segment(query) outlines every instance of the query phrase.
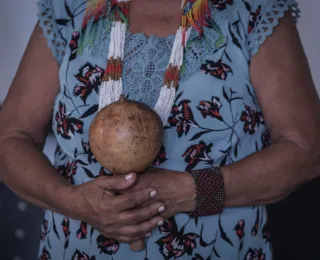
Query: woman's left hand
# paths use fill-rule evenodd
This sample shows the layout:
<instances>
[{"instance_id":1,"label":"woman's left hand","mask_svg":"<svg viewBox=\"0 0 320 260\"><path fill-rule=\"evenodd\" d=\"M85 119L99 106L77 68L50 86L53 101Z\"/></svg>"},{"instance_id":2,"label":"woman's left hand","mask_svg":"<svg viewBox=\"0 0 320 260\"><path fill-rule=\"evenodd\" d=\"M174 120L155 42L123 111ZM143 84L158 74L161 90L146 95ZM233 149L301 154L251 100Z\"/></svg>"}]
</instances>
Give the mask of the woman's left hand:
<instances>
[{"instance_id":1,"label":"woman's left hand","mask_svg":"<svg viewBox=\"0 0 320 260\"><path fill-rule=\"evenodd\" d=\"M165 210L160 214L167 218L181 212L191 212L195 210L196 204L196 190L193 178L189 173L183 172L173 171L164 169L156 168L149 168L146 172L142 174L138 174L138 179L135 185L130 189L126 191L126 193L144 189L147 188L153 188L158 192L157 199L165 204Z\"/></svg>"}]
</instances>

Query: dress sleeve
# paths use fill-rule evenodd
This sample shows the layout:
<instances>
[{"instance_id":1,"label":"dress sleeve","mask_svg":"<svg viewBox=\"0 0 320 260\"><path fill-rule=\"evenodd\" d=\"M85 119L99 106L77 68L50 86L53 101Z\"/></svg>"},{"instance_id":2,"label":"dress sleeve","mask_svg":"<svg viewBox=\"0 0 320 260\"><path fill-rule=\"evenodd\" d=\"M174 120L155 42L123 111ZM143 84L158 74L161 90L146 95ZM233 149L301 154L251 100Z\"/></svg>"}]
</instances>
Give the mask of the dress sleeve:
<instances>
[{"instance_id":1,"label":"dress sleeve","mask_svg":"<svg viewBox=\"0 0 320 260\"><path fill-rule=\"evenodd\" d=\"M66 35L66 24L69 19L66 12L64 2L63 0L41 0L37 2L39 11L38 14L39 24L43 31L43 35L47 40L48 45L52 52L56 60L61 64L62 61L65 54L65 49L67 44Z\"/></svg>"},{"instance_id":2,"label":"dress sleeve","mask_svg":"<svg viewBox=\"0 0 320 260\"><path fill-rule=\"evenodd\" d=\"M248 50L250 58L258 52L260 46L264 43L268 36L272 34L275 27L279 24L279 20L284 16L286 11L289 11L296 22L298 20L300 12L297 1L291 0L253 0L249 2L245 2L246 8L249 12L247 41L246 43Z\"/></svg>"}]
</instances>

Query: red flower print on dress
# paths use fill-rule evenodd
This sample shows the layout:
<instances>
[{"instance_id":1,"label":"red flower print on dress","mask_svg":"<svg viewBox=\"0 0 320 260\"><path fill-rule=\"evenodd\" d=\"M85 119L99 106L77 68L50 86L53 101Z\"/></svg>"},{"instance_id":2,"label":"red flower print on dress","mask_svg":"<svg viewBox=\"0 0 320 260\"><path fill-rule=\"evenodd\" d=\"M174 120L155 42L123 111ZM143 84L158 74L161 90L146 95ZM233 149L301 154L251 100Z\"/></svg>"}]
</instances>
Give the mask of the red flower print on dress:
<instances>
[{"instance_id":1,"label":"red flower print on dress","mask_svg":"<svg viewBox=\"0 0 320 260\"><path fill-rule=\"evenodd\" d=\"M107 255L112 255L116 253L119 250L120 244L118 241L113 239L104 237L101 233L97 238L96 240L98 248L100 249L100 253L109 254Z\"/></svg>"},{"instance_id":2,"label":"red flower print on dress","mask_svg":"<svg viewBox=\"0 0 320 260\"><path fill-rule=\"evenodd\" d=\"M55 151L55 153L53 154L60 156L62 154L62 150L60 146L58 145L57 144Z\"/></svg>"},{"instance_id":3,"label":"red flower print on dress","mask_svg":"<svg viewBox=\"0 0 320 260\"><path fill-rule=\"evenodd\" d=\"M221 59L216 62L209 60L205 60L206 63L201 65L201 71L206 74L210 74L212 76L221 80L226 80L228 75L228 73L232 73L232 69L226 64L221 62L223 61Z\"/></svg>"},{"instance_id":4,"label":"red flower print on dress","mask_svg":"<svg viewBox=\"0 0 320 260\"><path fill-rule=\"evenodd\" d=\"M270 243L271 241L271 236L268 223L266 223L263 227L262 231L263 237L264 238L266 243Z\"/></svg>"},{"instance_id":5,"label":"red flower print on dress","mask_svg":"<svg viewBox=\"0 0 320 260\"><path fill-rule=\"evenodd\" d=\"M249 21L248 29L248 33L251 33L253 30L255 26L255 22L256 23L261 11L261 5L259 5L259 6L255 12L251 12L251 10L248 12L250 12Z\"/></svg>"},{"instance_id":6,"label":"red flower print on dress","mask_svg":"<svg viewBox=\"0 0 320 260\"><path fill-rule=\"evenodd\" d=\"M254 249L254 250L251 248L250 247L246 254L244 260L265 260L266 258L265 259L265 254L263 253L261 247L258 251L258 249Z\"/></svg>"},{"instance_id":7,"label":"red flower print on dress","mask_svg":"<svg viewBox=\"0 0 320 260\"><path fill-rule=\"evenodd\" d=\"M166 153L164 145L162 145L158 154L156 158L153 163L153 166L159 166L163 163L168 160L166 157Z\"/></svg>"},{"instance_id":8,"label":"red flower print on dress","mask_svg":"<svg viewBox=\"0 0 320 260\"><path fill-rule=\"evenodd\" d=\"M249 106L245 105L245 108L246 110L242 112L240 119L243 123L244 121L244 126L243 128L245 133L250 133L248 134L253 135L261 123L262 124L264 125L264 120L261 112L256 111L250 108Z\"/></svg>"},{"instance_id":9,"label":"red flower print on dress","mask_svg":"<svg viewBox=\"0 0 320 260\"><path fill-rule=\"evenodd\" d=\"M255 22L256 23L261 12L261 6L260 4L256 10L252 10L252 7L249 2L243 0L243 4L244 3L246 8L249 13L248 33L250 34L253 30L255 26Z\"/></svg>"},{"instance_id":10,"label":"red flower print on dress","mask_svg":"<svg viewBox=\"0 0 320 260\"><path fill-rule=\"evenodd\" d=\"M66 165L60 165L57 170L59 174L65 178L69 183L74 184L74 176L76 173L77 169L77 165L76 161L69 162L69 160Z\"/></svg>"},{"instance_id":11,"label":"red flower print on dress","mask_svg":"<svg viewBox=\"0 0 320 260\"><path fill-rule=\"evenodd\" d=\"M180 137L184 134L187 135L190 129L190 126L197 126L197 124L194 120L194 117L191 109L189 105L190 101L188 100L183 100L177 105L173 105L173 106L171 110L171 115L168 119L168 121L171 127L177 127L177 131L178 137Z\"/></svg>"},{"instance_id":12,"label":"red flower print on dress","mask_svg":"<svg viewBox=\"0 0 320 260\"><path fill-rule=\"evenodd\" d=\"M205 100L200 101L198 106L197 107L197 108L205 119L207 116L215 118L221 121L224 119L220 113L220 109L222 106L222 105L219 98L214 96L213 96L210 102Z\"/></svg>"},{"instance_id":13,"label":"red flower print on dress","mask_svg":"<svg viewBox=\"0 0 320 260\"><path fill-rule=\"evenodd\" d=\"M69 57L69 61L71 61L75 59L77 55L78 47L78 42L80 37L80 33L76 31L72 33L72 37L69 43L69 46L71 53Z\"/></svg>"},{"instance_id":14,"label":"red flower print on dress","mask_svg":"<svg viewBox=\"0 0 320 260\"><path fill-rule=\"evenodd\" d=\"M38 260L51 260L51 258L50 254L47 250L45 246L42 250L42 252Z\"/></svg>"},{"instance_id":15,"label":"red flower print on dress","mask_svg":"<svg viewBox=\"0 0 320 260\"><path fill-rule=\"evenodd\" d=\"M42 224L41 227L41 237L40 235L41 241L44 241L46 237L46 236L49 232L48 227L48 221L45 219L44 219Z\"/></svg>"},{"instance_id":16,"label":"red flower print on dress","mask_svg":"<svg viewBox=\"0 0 320 260\"><path fill-rule=\"evenodd\" d=\"M201 141L197 144L189 146L183 155L184 158L185 156L185 162L189 164L187 166L185 171L189 171L196 167L199 162L204 162L207 164L211 164L213 163L213 159L208 155L211 151L213 145L211 142L208 146L204 141Z\"/></svg>"},{"instance_id":17,"label":"red flower print on dress","mask_svg":"<svg viewBox=\"0 0 320 260\"><path fill-rule=\"evenodd\" d=\"M244 232L245 222L242 218L241 220L239 220L234 229L240 241L244 236L245 235Z\"/></svg>"},{"instance_id":18,"label":"red flower print on dress","mask_svg":"<svg viewBox=\"0 0 320 260\"><path fill-rule=\"evenodd\" d=\"M221 11L225 9L226 9L227 4L230 5L234 4L233 3L233 0L212 0L213 6L219 10Z\"/></svg>"},{"instance_id":19,"label":"red flower print on dress","mask_svg":"<svg viewBox=\"0 0 320 260\"><path fill-rule=\"evenodd\" d=\"M243 247L243 239L245 235L244 230L245 226L245 222L242 218L241 221L240 219L234 229L239 239L239 252L242 251Z\"/></svg>"},{"instance_id":20,"label":"red flower print on dress","mask_svg":"<svg viewBox=\"0 0 320 260\"><path fill-rule=\"evenodd\" d=\"M172 258L176 259L177 258L182 256L186 254L190 256L192 255L193 251L196 247L196 239L199 238L199 235L192 233L188 233L184 234L184 226L179 231L174 217L166 220L163 225L159 227L159 231L165 235L155 242L159 245L159 250L165 260L168 260Z\"/></svg>"},{"instance_id":21,"label":"red flower print on dress","mask_svg":"<svg viewBox=\"0 0 320 260\"><path fill-rule=\"evenodd\" d=\"M271 143L270 138L270 133L268 129L266 130L263 132L262 131L261 137L262 147L264 148L268 147Z\"/></svg>"},{"instance_id":22,"label":"red flower print on dress","mask_svg":"<svg viewBox=\"0 0 320 260\"><path fill-rule=\"evenodd\" d=\"M77 249L73 255L71 259L72 260L95 260L96 258L95 256L89 257L86 253L82 252L82 253Z\"/></svg>"},{"instance_id":23,"label":"red flower print on dress","mask_svg":"<svg viewBox=\"0 0 320 260\"><path fill-rule=\"evenodd\" d=\"M76 86L73 91L74 96L78 97L79 95L85 105L86 103L87 97L91 94L93 90L97 93L98 93L98 89L101 83L103 75L104 75L104 70L98 66L96 65L95 67L89 63L87 63L79 69L79 73L74 76L79 80L82 84Z\"/></svg>"},{"instance_id":24,"label":"red flower print on dress","mask_svg":"<svg viewBox=\"0 0 320 260\"><path fill-rule=\"evenodd\" d=\"M66 106L60 102L58 111L56 114L55 119L57 123L57 134L62 136L65 139L71 139L72 136L76 133L82 134L83 132L83 122L80 120L75 118L69 117L71 116L67 114L66 110Z\"/></svg>"},{"instance_id":25,"label":"red flower print on dress","mask_svg":"<svg viewBox=\"0 0 320 260\"><path fill-rule=\"evenodd\" d=\"M108 175L108 174L103 167L100 167L99 176L104 176Z\"/></svg>"},{"instance_id":26,"label":"red flower print on dress","mask_svg":"<svg viewBox=\"0 0 320 260\"><path fill-rule=\"evenodd\" d=\"M83 221L80 223L80 227L77 231L76 237L79 239L86 239L87 237L87 232L88 234L87 227L87 223Z\"/></svg>"},{"instance_id":27,"label":"red flower print on dress","mask_svg":"<svg viewBox=\"0 0 320 260\"><path fill-rule=\"evenodd\" d=\"M254 238L258 233L260 225L260 211L258 207L257 209L256 214L256 218L253 228L252 226L251 234Z\"/></svg>"},{"instance_id":28,"label":"red flower print on dress","mask_svg":"<svg viewBox=\"0 0 320 260\"><path fill-rule=\"evenodd\" d=\"M97 161L94 156L90 148L89 142L84 142L82 139L82 146L84 153L88 155L88 161L90 164L94 163L98 162Z\"/></svg>"},{"instance_id":29,"label":"red flower print on dress","mask_svg":"<svg viewBox=\"0 0 320 260\"><path fill-rule=\"evenodd\" d=\"M64 248L65 250L69 245L69 239L71 231L70 230L70 221L68 217L64 217L64 218L61 224L62 226L63 233L65 237L65 241Z\"/></svg>"}]
</instances>

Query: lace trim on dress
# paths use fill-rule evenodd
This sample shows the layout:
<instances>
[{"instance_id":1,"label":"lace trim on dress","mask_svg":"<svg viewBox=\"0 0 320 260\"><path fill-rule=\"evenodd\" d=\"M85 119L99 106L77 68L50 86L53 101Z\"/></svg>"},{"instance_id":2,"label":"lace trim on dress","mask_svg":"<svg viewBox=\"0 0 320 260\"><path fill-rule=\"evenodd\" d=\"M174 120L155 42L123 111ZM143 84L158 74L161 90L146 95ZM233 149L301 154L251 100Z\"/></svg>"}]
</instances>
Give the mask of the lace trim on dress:
<instances>
[{"instance_id":1,"label":"lace trim on dress","mask_svg":"<svg viewBox=\"0 0 320 260\"><path fill-rule=\"evenodd\" d=\"M58 61L60 65L62 61L65 54L66 43L65 42L62 37L57 24L56 22L56 18L54 13L54 9L52 4L52 0L41 0L37 3L39 10L38 14L39 24L43 31L44 36L47 40L48 45L57 61Z\"/></svg>"},{"instance_id":2,"label":"lace trim on dress","mask_svg":"<svg viewBox=\"0 0 320 260\"><path fill-rule=\"evenodd\" d=\"M297 21L300 16L300 10L296 1L292 0L278 0L273 4L269 4L268 6L259 16L253 30L248 37L247 42L248 50L250 57L251 57L258 52L260 46L264 43L268 36L272 34L275 27L279 24L279 20L284 16L286 11L290 10L292 17Z\"/></svg>"}]
</instances>

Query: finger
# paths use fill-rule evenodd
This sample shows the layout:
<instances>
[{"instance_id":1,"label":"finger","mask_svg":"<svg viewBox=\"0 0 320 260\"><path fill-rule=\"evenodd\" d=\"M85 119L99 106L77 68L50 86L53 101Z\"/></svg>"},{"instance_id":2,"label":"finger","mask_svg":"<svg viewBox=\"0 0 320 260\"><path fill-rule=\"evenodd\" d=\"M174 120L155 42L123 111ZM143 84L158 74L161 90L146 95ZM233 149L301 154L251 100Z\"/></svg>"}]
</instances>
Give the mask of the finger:
<instances>
[{"instance_id":1,"label":"finger","mask_svg":"<svg viewBox=\"0 0 320 260\"><path fill-rule=\"evenodd\" d=\"M143 207L125 211L120 212L117 217L117 223L125 225L129 225L138 224L142 222L150 219L155 216L160 214L160 213L164 212L165 208L164 209L164 204L160 202L156 202L151 204L150 204L143 206Z\"/></svg>"},{"instance_id":2,"label":"finger","mask_svg":"<svg viewBox=\"0 0 320 260\"><path fill-rule=\"evenodd\" d=\"M113 200L114 208L117 212L119 212L134 208L140 206L145 203L150 201L156 197L157 193L154 189L145 189L143 190L134 192L127 194L120 195L116 196Z\"/></svg>"},{"instance_id":3,"label":"finger","mask_svg":"<svg viewBox=\"0 0 320 260\"><path fill-rule=\"evenodd\" d=\"M106 176L102 176L98 178L95 180L98 187L108 190L117 191L124 190L129 188L135 183L137 179L137 175L135 173L131 173L127 175Z\"/></svg>"},{"instance_id":4,"label":"finger","mask_svg":"<svg viewBox=\"0 0 320 260\"><path fill-rule=\"evenodd\" d=\"M162 217L158 216L156 216L149 220L141 223L137 225L125 226L121 227L118 231L119 236L123 236L136 237L146 236L147 234L151 233L154 228L163 224L164 220Z\"/></svg>"}]
</instances>

